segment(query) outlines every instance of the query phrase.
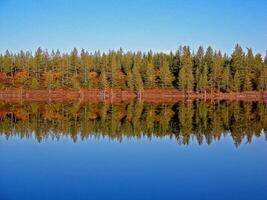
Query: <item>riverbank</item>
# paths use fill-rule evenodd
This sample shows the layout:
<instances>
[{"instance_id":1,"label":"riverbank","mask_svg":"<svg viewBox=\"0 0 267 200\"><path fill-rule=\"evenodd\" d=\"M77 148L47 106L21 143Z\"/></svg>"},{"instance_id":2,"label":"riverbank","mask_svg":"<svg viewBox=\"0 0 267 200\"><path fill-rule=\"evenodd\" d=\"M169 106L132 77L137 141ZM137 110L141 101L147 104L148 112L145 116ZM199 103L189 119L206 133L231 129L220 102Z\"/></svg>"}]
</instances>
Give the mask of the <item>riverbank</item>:
<instances>
[{"instance_id":1,"label":"riverbank","mask_svg":"<svg viewBox=\"0 0 267 200\"><path fill-rule=\"evenodd\" d=\"M133 100L141 100L147 102L175 102L181 100L218 100L241 101L267 101L267 91L256 91L236 92L222 93L224 92L197 93L193 92L189 93L185 93L175 89L148 89L141 92L132 91L128 90L112 89L101 90L97 89L91 89L69 90L65 89L49 90L34 90L12 89L8 89L4 90L0 90L0 100L3 101L65 101L112 101L110 102Z\"/></svg>"}]
</instances>

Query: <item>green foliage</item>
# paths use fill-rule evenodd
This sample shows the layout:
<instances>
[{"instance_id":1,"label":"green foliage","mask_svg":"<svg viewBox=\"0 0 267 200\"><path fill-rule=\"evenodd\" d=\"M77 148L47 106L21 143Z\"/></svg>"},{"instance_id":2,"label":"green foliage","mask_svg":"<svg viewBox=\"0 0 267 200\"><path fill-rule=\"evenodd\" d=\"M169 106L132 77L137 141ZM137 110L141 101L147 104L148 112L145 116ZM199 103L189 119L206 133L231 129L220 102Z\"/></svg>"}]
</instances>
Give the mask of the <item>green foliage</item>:
<instances>
[{"instance_id":1,"label":"green foliage","mask_svg":"<svg viewBox=\"0 0 267 200\"><path fill-rule=\"evenodd\" d=\"M145 71L144 83L146 88L154 88L156 86L155 81L155 71L153 63L153 57L152 52L150 52L148 53L148 57L145 61L146 70Z\"/></svg>"},{"instance_id":2,"label":"green foliage","mask_svg":"<svg viewBox=\"0 0 267 200\"><path fill-rule=\"evenodd\" d=\"M175 88L185 92L208 92L219 91L223 92L261 90L267 90L266 78L267 55L264 60L260 54L254 55L252 49L248 48L246 54L243 49L237 44L231 56L222 55L220 51L214 51L210 46L205 51L203 47L199 47L196 54L191 53L189 46L182 47L174 53L154 53L150 50L148 53L136 52L128 52L124 53L121 49L102 54L98 51L94 53L89 53L82 49L80 53L75 47L69 54L62 54L57 50L50 53L39 48L33 53L20 51L19 53L13 54L8 51L0 55L0 72L1 88L8 88L12 87L19 88L33 88L31 89L47 88L51 89L58 88L68 88L72 89L89 88L116 88L140 91L144 89L157 88Z\"/></svg>"},{"instance_id":3,"label":"green foliage","mask_svg":"<svg viewBox=\"0 0 267 200\"><path fill-rule=\"evenodd\" d=\"M169 68L169 64L165 57L163 57L160 70L160 75L161 87L163 88L167 88L172 86L172 82L174 79L172 74Z\"/></svg>"},{"instance_id":4,"label":"green foliage","mask_svg":"<svg viewBox=\"0 0 267 200\"><path fill-rule=\"evenodd\" d=\"M136 59L133 66L133 81L134 89L138 91L142 91L143 89L143 83L142 78L140 72L140 63L138 59Z\"/></svg>"},{"instance_id":5,"label":"green foliage","mask_svg":"<svg viewBox=\"0 0 267 200\"><path fill-rule=\"evenodd\" d=\"M98 79L100 79L99 84L100 84L99 87L100 89L104 89L108 88L108 84L107 79L106 72L104 67L102 67L101 70L100 78Z\"/></svg>"},{"instance_id":6,"label":"green foliage","mask_svg":"<svg viewBox=\"0 0 267 200\"><path fill-rule=\"evenodd\" d=\"M191 56L191 53L189 47L185 47L187 46L183 47L183 50L181 58L181 64L179 73L179 77L178 81L179 89L183 91L192 91L193 87L193 77L192 68L193 64Z\"/></svg>"}]
</instances>

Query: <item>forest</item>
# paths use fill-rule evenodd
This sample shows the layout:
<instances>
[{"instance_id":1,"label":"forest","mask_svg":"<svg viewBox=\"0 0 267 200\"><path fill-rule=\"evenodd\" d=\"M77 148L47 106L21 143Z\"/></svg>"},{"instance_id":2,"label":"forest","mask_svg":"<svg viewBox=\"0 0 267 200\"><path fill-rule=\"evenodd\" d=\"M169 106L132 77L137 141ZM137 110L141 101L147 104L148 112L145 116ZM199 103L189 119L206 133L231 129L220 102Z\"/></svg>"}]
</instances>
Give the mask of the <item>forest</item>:
<instances>
[{"instance_id":1,"label":"forest","mask_svg":"<svg viewBox=\"0 0 267 200\"><path fill-rule=\"evenodd\" d=\"M124 138L142 138L165 137L176 138L179 144L187 145L191 142L193 137L199 144L205 143L210 144L214 141L226 136L230 136L237 147L243 142L250 143L254 137L260 137L264 132L267 137L267 104L256 102L244 102L212 101L208 102L198 101L182 101L175 103L147 103L135 101L137 102L110 103L98 102L67 102L63 103L59 102L49 102L45 103L35 102L8 103L0 102L0 134L6 137L7 139L13 136L18 136L22 138L29 138L33 136L39 141L49 138L59 139L62 137L70 137L74 142L79 139L87 139L91 137L97 138L106 137L120 141Z\"/></svg>"},{"instance_id":2,"label":"forest","mask_svg":"<svg viewBox=\"0 0 267 200\"><path fill-rule=\"evenodd\" d=\"M80 53L75 47L70 53L60 53L59 50L50 52L38 48L34 53L21 51L18 53L12 53L7 50L4 54L0 54L0 90L18 88L35 90L38 89L69 89L78 90L82 88L87 89L98 89L103 90L109 88L137 91L142 91L146 89L164 89L171 88L186 92L195 92L199 93L208 92L229 92L256 91L266 90L267 86L267 56L263 59L260 53L254 54L250 47L245 51L237 44L230 56L217 51L210 47L206 49L200 46L196 52L191 51L189 46L180 47L176 52L164 53L154 53L150 51L146 53L139 52L125 52L121 49L116 51L112 50L106 53L102 53L98 51L91 53L82 49Z\"/></svg>"}]
</instances>

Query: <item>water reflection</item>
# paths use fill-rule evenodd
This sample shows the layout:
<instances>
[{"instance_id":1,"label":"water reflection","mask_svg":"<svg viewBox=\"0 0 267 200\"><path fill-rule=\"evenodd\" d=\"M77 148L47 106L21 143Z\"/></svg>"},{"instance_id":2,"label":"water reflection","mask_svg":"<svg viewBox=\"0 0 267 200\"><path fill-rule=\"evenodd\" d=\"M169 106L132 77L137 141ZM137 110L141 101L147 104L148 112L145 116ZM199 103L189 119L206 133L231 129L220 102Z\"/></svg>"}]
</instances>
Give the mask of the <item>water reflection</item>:
<instances>
[{"instance_id":1,"label":"water reflection","mask_svg":"<svg viewBox=\"0 0 267 200\"><path fill-rule=\"evenodd\" d=\"M217 102L209 102L185 101L187 102L167 103L159 103L161 104L138 102L106 103L100 102L77 102L59 103L55 102L43 103L34 102L30 103L0 103L0 134L8 138L12 136L29 137L33 135L39 142L48 137L59 139L63 136L68 136L75 142L78 138L85 139L92 137L107 137L111 139L122 140L123 138L162 137L167 137L176 138L178 143L186 145L189 144L191 138L195 138L199 144L206 143L211 144L214 140L218 140L228 134L232 137L234 143L237 147L243 142L251 142L254 136L258 137L267 130L267 106L265 103L249 102L229 102L225 101Z\"/></svg>"}]
</instances>

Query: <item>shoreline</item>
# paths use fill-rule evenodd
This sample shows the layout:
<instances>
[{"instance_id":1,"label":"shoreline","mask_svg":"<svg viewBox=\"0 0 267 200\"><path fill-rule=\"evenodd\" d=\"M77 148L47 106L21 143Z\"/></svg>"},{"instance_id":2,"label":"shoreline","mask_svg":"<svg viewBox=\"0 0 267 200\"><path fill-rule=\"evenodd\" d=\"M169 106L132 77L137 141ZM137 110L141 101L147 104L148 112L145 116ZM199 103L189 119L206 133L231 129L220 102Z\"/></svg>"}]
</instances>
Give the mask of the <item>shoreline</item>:
<instances>
[{"instance_id":1,"label":"shoreline","mask_svg":"<svg viewBox=\"0 0 267 200\"><path fill-rule=\"evenodd\" d=\"M57 101L61 102L66 101L103 101L112 102L127 101L138 100L148 102L175 102L185 100L196 100L211 101L216 100L243 101L267 101L267 90L263 91L255 91L233 92L217 92L197 93L195 92L187 93L174 89L147 89L141 92L127 90L115 89L108 89L104 90L96 89L88 89L72 90L64 89L48 90L44 89L40 90L9 89L8 89L0 90L0 100L3 101Z\"/></svg>"}]
</instances>

